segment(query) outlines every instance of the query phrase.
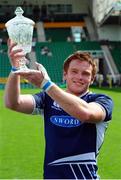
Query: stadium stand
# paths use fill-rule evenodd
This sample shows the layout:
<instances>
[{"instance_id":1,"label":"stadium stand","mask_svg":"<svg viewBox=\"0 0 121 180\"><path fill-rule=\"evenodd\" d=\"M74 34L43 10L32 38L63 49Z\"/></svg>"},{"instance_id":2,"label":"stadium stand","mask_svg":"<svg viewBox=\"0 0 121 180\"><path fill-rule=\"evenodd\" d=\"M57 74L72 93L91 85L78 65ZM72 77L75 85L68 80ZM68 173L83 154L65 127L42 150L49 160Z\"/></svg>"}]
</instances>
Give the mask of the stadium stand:
<instances>
[{"instance_id":1,"label":"stadium stand","mask_svg":"<svg viewBox=\"0 0 121 180\"><path fill-rule=\"evenodd\" d=\"M45 31L47 41L48 40L52 39L50 40L54 42L61 41L66 41L68 36L72 35L71 34L70 32L71 32L70 28L46 28Z\"/></svg>"},{"instance_id":2,"label":"stadium stand","mask_svg":"<svg viewBox=\"0 0 121 180\"><path fill-rule=\"evenodd\" d=\"M1 45L0 48L0 82L4 82L5 84L4 77L6 80L6 77L8 77L11 67L9 61L7 54L7 45Z\"/></svg>"},{"instance_id":3,"label":"stadium stand","mask_svg":"<svg viewBox=\"0 0 121 180\"><path fill-rule=\"evenodd\" d=\"M62 65L65 58L70 54L77 50L86 51L90 52L94 57L98 59L99 63L99 71L105 78L107 73L113 74L112 78L118 75L120 81L121 79L120 74L114 73L117 72L121 73L121 53L120 24L120 20L116 27L117 33L114 33L115 27L112 23L116 24L117 21L113 21L114 17L119 19L119 15L113 16L115 13L115 6L108 0L103 4L102 4L100 0L93 0L94 4L88 1L81 0L83 1L76 0L77 5L75 6L73 2L69 3L63 2L59 3L55 0L54 4L47 0L46 3L47 12L46 13L46 17L41 18L41 16L36 18L39 20L37 20L33 34L32 51L35 55L35 60L42 63L46 68L53 81L57 83L62 83ZM1 9L0 16L1 18L0 29L0 77L2 82L3 78L7 78L10 70L10 66L9 61L7 55L7 40L8 36L5 27L4 23L9 19L14 18L14 11L16 7L16 1L14 3L6 1L6 5L1 2L0 4ZM42 2L38 3L33 0L30 5L26 0L26 4L23 4L23 1L19 1L19 5L22 6L25 12L25 16L30 18L34 20L33 13L33 9L36 4L41 10ZM80 28L80 34L84 32L85 37L80 39L80 42L75 42L72 29L74 28L75 30ZM37 24L42 22L42 25L45 37L43 41L39 42L40 40L38 30L40 33L40 29L41 28L37 29ZM48 47L52 54L49 56L41 54L41 48L45 46ZM114 71L113 63L111 63L111 58L119 71ZM10 11L9 16L5 17L4 12L7 13L8 6ZM103 8L110 6L109 9L112 8L110 12ZM107 14L101 14L100 9L104 10ZM103 40L108 42L108 44L102 43ZM110 21L112 26L107 26ZM99 6L101 8L98 10ZM111 54L112 58L109 56ZM111 21L107 20L111 19ZM40 35L42 37L41 32ZM67 37L71 37L70 39Z\"/></svg>"},{"instance_id":4,"label":"stadium stand","mask_svg":"<svg viewBox=\"0 0 121 180\"><path fill-rule=\"evenodd\" d=\"M98 51L99 50L100 52L101 48L100 43L97 41L83 41L79 43L75 43L77 51L78 50L85 50L83 51L88 50Z\"/></svg>"},{"instance_id":5,"label":"stadium stand","mask_svg":"<svg viewBox=\"0 0 121 180\"><path fill-rule=\"evenodd\" d=\"M81 42L74 42L75 51L80 50L85 52L89 52L93 57L94 58L98 58L99 59L103 57L103 52L99 41L83 41Z\"/></svg>"},{"instance_id":6,"label":"stadium stand","mask_svg":"<svg viewBox=\"0 0 121 180\"><path fill-rule=\"evenodd\" d=\"M62 66L65 59L68 55L70 55L71 52L72 54L74 50L73 46L73 43L65 42L56 42L48 43L50 42L46 42L40 43L39 41L36 45L36 53L37 61L43 64L47 70L50 76L54 82L60 82L64 81L62 79ZM51 50L52 54L52 56L51 57L46 55L42 55L41 52L42 47L43 47L46 46Z\"/></svg>"},{"instance_id":7,"label":"stadium stand","mask_svg":"<svg viewBox=\"0 0 121 180\"><path fill-rule=\"evenodd\" d=\"M115 42L115 43L111 43L111 47L112 47L110 51L111 51L112 56L119 71L121 74L121 43L119 43ZM113 48L112 45L113 44Z\"/></svg>"}]
</instances>

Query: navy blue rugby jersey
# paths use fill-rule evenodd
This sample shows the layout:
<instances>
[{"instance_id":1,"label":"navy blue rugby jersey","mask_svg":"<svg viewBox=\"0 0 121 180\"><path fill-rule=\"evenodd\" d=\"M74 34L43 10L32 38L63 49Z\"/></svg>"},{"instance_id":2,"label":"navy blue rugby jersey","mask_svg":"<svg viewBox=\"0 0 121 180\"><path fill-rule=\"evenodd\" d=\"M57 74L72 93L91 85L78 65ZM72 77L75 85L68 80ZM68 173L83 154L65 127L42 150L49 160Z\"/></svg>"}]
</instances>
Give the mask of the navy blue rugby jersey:
<instances>
[{"instance_id":1,"label":"navy blue rugby jersey","mask_svg":"<svg viewBox=\"0 0 121 180\"><path fill-rule=\"evenodd\" d=\"M44 179L97 179L97 175L96 171L97 171L96 157L102 144L104 139L104 135L108 124L112 117L112 112L113 104L112 99L105 95L92 93L89 92L79 98L81 98L87 102L95 102L99 104L106 113L104 121L97 123L86 123L79 120L71 116L67 113L52 99L44 92L33 95L35 102L35 106L33 114L38 114L43 110L44 119L45 135L46 146L45 147L44 175Z\"/></svg>"}]
</instances>

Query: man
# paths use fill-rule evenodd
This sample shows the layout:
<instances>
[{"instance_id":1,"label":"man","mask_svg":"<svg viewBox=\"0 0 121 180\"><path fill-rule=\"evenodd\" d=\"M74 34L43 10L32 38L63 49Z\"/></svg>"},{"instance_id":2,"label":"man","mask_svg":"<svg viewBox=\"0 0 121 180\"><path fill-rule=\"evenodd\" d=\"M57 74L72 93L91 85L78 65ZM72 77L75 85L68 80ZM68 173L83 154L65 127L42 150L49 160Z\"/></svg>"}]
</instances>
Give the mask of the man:
<instances>
[{"instance_id":1,"label":"man","mask_svg":"<svg viewBox=\"0 0 121 180\"><path fill-rule=\"evenodd\" d=\"M45 137L46 145L45 150L44 173L44 179L98 179L97 170L96 158L103 142L105 133L107 126L111 119L112 113L112 108L113 104L111 98L105 95L101 94L97 94L89 92L89 86L93 83L96 73L96 66L94 61L91 56L87 53L77 52L73 54L66 59L64 63L64 80L66 81L67 87L65 91L60 88L55 84L51 81L45 69L42 65L38 64L37 65L38 70L31 70L27 72L22 72L16 71L19 66L18 59L24 57L24 54L22 54L22 50L13 50L16 44L9 41L8 45L9 47L9 55L11 62L12 67L12 71L9 76L5 92L5 101L6 107L22 113L35 114L41 113L42 110L44 110L44 117ZM42 87L43 91L37 94L33 95L20 95L20 76L24 77L30 82L38 87Z\"/></svg>"}]
</instances>

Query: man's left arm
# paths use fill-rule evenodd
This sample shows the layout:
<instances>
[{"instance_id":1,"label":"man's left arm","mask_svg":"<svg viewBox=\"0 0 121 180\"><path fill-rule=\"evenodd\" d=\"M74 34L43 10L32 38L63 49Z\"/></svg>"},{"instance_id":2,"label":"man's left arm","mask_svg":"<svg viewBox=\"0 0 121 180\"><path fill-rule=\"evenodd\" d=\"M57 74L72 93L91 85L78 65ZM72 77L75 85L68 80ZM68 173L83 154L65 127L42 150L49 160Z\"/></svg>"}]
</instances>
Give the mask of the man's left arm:
<instances>
[{"instance_id":1,"label":"man's left arm","mask_svg":"<svg viewBox=\"0 0 121 180\"><path fill-rule=\"evenodd\" d=\"M55 83L51 82L51 81L45 69L41 64L37 64L38 68L37 69L39 70L33 70L29 73L27 73L23 74L19 73L20 75L24 75L24 78L27 78L32 83L38 87L40 87L55 101L60 105L60 107L70 115L74 117L83 122L88 122L95 123L104 120L105 116L105 111L101 106L94 102L92 103L88 103L76 96L67 92L66 92L57 86ZM38 71L41 71L41 79L40 76ZM32 78L29 77L33 76L32 77ZM37 78L34 78L35 77Z\"/></svg>"},{"instance_id":2,"label":"man's left arm","mask_svg":"<svg viewBox=\"0 0 121 180\"><path fill-rule=\"evenodd\" d=\"M83 122L87 122L94 123L99 122L104 120L106 113L104 108L99 105L99 104L94 102L90 103L88 103L76 96L64 91L56 85L54 83L53 85L47 92L48 95L59 104L62 109L72 116L78 119Z\"/></svg>"}]
</instances>

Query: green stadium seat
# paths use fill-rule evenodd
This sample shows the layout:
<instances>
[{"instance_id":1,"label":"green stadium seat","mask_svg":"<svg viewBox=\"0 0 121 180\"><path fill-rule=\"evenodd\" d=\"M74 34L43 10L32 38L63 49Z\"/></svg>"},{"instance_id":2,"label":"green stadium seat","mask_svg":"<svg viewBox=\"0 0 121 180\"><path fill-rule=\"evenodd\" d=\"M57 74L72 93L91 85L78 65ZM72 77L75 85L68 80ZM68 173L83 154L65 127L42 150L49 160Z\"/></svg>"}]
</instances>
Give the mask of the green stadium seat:
<instances>
[{"instance_id":1,"label":"green stadium seat","mask_svg":"<svg viewBox=\"0 0 121 180\"><path fill-rule=\"evenodd\" d=\"M36 53L37 61L42 64L44 65L44 66L47 70L49 75L53 81L57 83L62 82L62 76L63 70L62 72L63 67L63 63L65 59L68 56L72 53L73 53L73 43L63 42L53 42L51 43L45 42L43 43L37 43L35 49L36 49ZM41 55L41 49L43 46L47 46L51 51L52 52L52 56L50 57L45 55Z\"/></svg>"},{"instance_id":2,"label":"green stadium seat","mask_svg":"<svg viewBox=\"0 0 121 180\"><path fill-rule=\"evenodd\" d=\"M97 51L101 50L101 46L100 46L99 42L95 41L81 41L83 42L78 42L74 43L75 45L76 50L84 50L85 52L85 50L89 51L89 50L93 51Z\"/></svg>"},{"instance_id":3,"label":"green stadium seat","mask_svg":"<svg viewBox=\"0 0 121 180\"><path fill-rule=\"evenodd\" d=\"M47 40L51 39L53 43L54 42L67 41L67 37L70 36L70 32L71 32L70 28L48 28L50 29L45 29L46 40Z\"/></svg>"},{"instance_id":4,"label":"green stadium seat","mask_svg":"<svg viewBox=\"0 0 121 180\"><path fill-rule=\"evenodd\" d=\"M1 45L0 48L0 79L1 77L4 78L8 77L8 76L10 72L11 66L9 62L9 59L7 53L7 45Z\"/></svg>"}]
</instances>

